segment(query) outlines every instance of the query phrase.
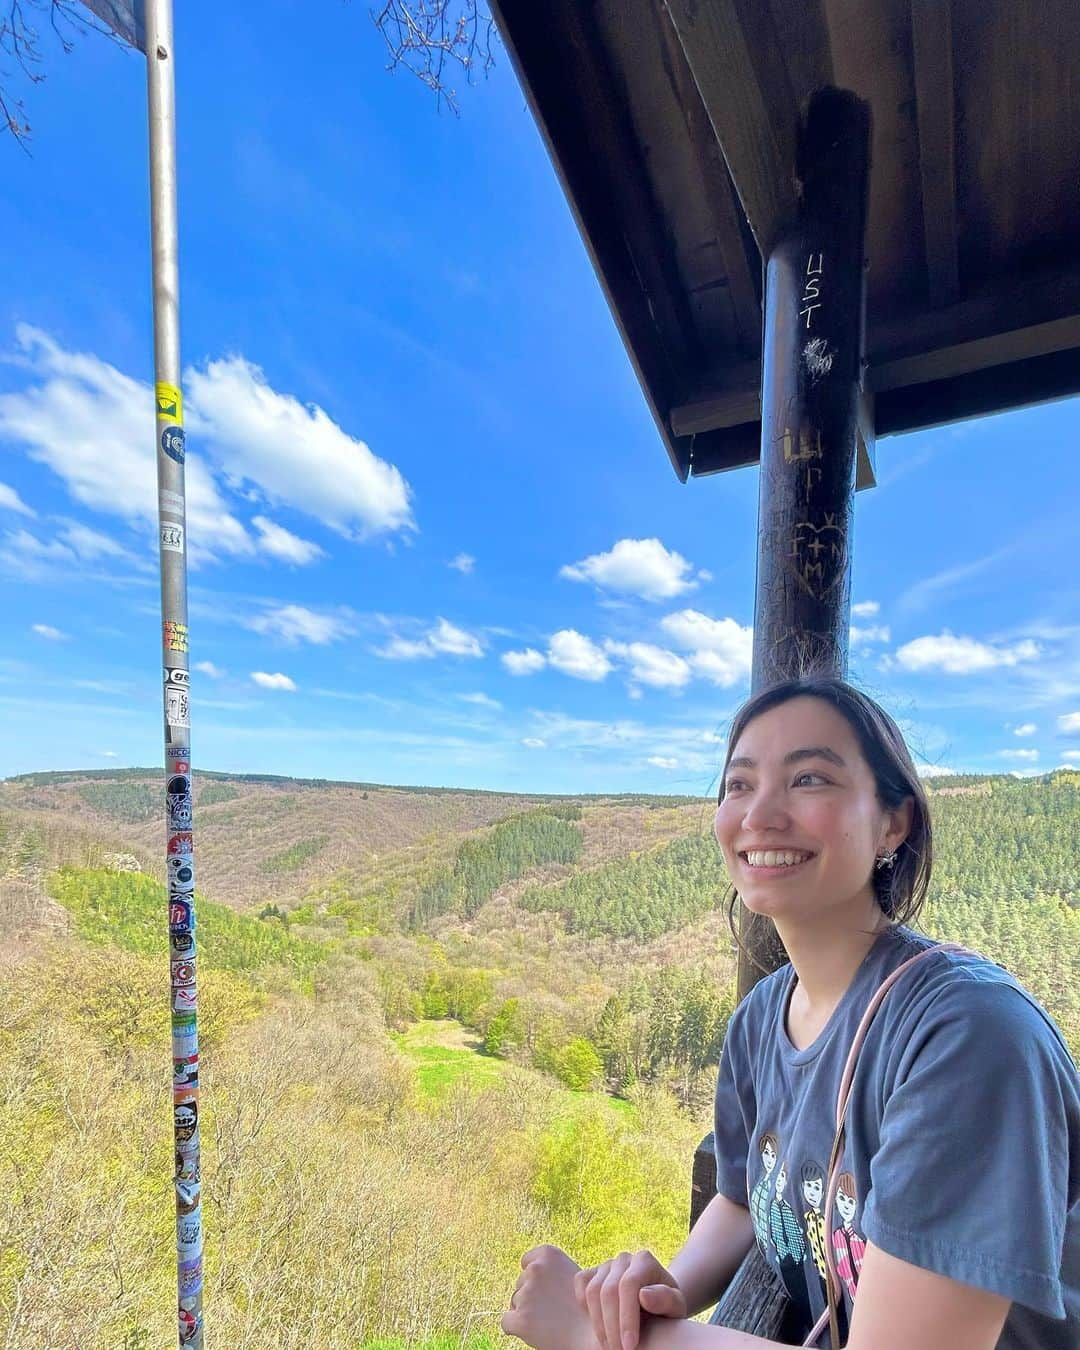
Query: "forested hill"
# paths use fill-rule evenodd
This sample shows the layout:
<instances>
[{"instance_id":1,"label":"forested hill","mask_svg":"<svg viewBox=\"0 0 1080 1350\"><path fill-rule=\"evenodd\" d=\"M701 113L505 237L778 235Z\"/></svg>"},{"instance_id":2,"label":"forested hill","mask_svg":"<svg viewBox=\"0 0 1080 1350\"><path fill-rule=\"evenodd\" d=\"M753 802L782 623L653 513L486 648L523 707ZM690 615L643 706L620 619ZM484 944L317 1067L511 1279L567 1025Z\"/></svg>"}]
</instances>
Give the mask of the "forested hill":
<instances>
[{"instance_id":1,"label":"forested hill","mask_svg":"<svg viewBox=\"0 0 1080 1350\"><path fill-rule=\"evenodd\" d=\"M221 1344L364 1350L496 1350L507 1343L496 1330L526 1248L554 1240L585 1265L645 1245L667 1260L685 1237L693 1150L709 1125L716 1066L733 1003L734 951L721 906L727 880L710 833L711 802L660 798L550 798L203 776L195 785L203 1151L208 1320ZM60 1326L70 1341L142 1350L176 1336L166 1079L169 1027L160 775L149 770L37 776L0 783L0 1068L0 1230L9 1236L0 1268L0 1343L51 1350ZM925 928L966 942L1009 967L1044 1003L1080 1052L1080 774L933 781L936 866Z\"/></svg>"}]
</instances>

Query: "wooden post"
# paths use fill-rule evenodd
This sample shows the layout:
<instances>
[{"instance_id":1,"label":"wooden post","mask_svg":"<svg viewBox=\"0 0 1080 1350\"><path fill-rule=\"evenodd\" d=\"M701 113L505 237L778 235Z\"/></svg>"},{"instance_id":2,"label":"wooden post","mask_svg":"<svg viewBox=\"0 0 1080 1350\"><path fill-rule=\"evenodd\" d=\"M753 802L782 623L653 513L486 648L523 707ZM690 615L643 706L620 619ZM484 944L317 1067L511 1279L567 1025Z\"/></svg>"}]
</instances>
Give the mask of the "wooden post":
<instances>
[{"instance_id":1,"label":"wooden post","mask_svg":"<svg viewBox=\"0 0 1080 1350\"><path fill-rule=\"evenodd\" d=\"M797 221L772 250L767 262L762 391L762 426L752 691L807 672L846 675L850 613L850 531L854 497L856 442L864 353L865 305L865 232L869 178L870 108L850 92L828 88L814 94L799 135L797 174L801 189ZM764 973L745 956L740 956L739 995L743 997ZM753 948L764 965L775 968L777 952ZM742 913L739 926L751 944L755 941Z\"/></svg>"},{"instance_id":2,"label":"wooden post","mask_svg":"<svg viewBox=\"0 0 1080 1350\"><path fill-rule=\"evenodd\" d=\"M752 691L809 672L846 675L850 613L851 524L865 329L865 232L869 181L870 107L848 92L829 88L814 94L798 136L798 220L769 254L766 278L759 515ZM790 1338L785 1292L755 1245L714 1311L712 1322L768 1338ZM696 1151L691 1208L691 1228L715 1189L712 1134ZM764 967L776 968L779 949L755 936L740 905L740 934ZM738 989L743 998L765 972L740 953Z\"/></svg>"}]
</instances>

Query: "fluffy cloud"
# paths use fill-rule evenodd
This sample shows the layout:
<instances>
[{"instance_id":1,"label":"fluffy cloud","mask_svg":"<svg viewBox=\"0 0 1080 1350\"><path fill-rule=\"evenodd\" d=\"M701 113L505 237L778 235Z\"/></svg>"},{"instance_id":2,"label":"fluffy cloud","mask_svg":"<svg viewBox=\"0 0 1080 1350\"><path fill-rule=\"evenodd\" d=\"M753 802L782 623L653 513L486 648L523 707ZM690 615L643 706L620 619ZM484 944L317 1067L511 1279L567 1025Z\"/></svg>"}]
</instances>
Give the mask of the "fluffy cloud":
<instances>
[{"instance_id":1,"label":"fluffy cloud","mask_svg":"<svg viewBox=\"0 0 1080 1350\"><path fill-rule=\"evenodd\" d=\"M1080 761L1080 750L1067 750L1063 752L1063 758L1072 761Z\"/></svg>"},{"instance_id":2,"label":"fluffy cloud","mask_svg":"<svg viewBox=\"0 0 1080 1350\"><path fill-rule=\"evenodd\" d=\"M1013 734L1018 737L1025 737L1035 734L1037 730L1037 725L1033 723L1025 723L1021 725L1013 728Z\"/></svg>"},{"instance_id":3,"label":"fluffy cloud","mask_svg":"<svg viewBox=\"0 0 1080 1350\"><path fill-rule=\"evenodd\" d=\"M237 355L186 371L190 432L203 443L231 479L250 483L271 502L285 502L346 536L363 537L415 528L410 505L410 488L397 467L376 456L365 443L349 435L315 404L306 406L294 397L272 389L259 367Z\"/></svg>"},{"instance_id":4,"label":"fluffy cloud","mask_svg":"<svg viewBox=\"0 0 1080 1350\"><path fill-rule=\"evenodd\" d=\"M339 614L320 614L299 605L289 604L266 612L246 622L252 630L264 635L277 637L289 644L306 642L316 645L324 645L349 635L354 631L347 618Z\"/></svg>"},{"instance_id":5,"label":"fluffy cloud","mask_svg":"<svg viewBox=\"0 0 1080 1350\"><path fill-rule=\"evenodd\" d=\"M753 642L753 628L741 626L731 618L717 620L695 610L688 609L665 616L660 626L676 644L690 653L687 659L693 673L722 687L729 687L748 675L751 667Z\"/></svg>"},{"instance_id":6,"label":"fluffy cloud","mask_svg":"<svg viewBox=\"0 0 1080 1350\"><path fill-rule=\"evenodd\" d=\"M561 568L559 574L562 578L591 583L606 590L633 595L653 601L671 598L695 587L700 579L707 579L707 574L701 572L695 580L693 565L676 552L667 550L658 538L620 540L606 553L597 554Z\"/></svg>"},{"instance_id":7,"label":"fluffy cloud","mask_svg":"<svg viewBox=\"0 0 1080 1350\"><path fill-rule=\"evenodd\" d=\"M1020 748L1016 749L1006 749L998 752L999 756L1010 760L1031 762L1038 759L1039 753L1038 749L1028 748Z\"/></svg>"},{"instance_id":8,"label":"fluffy cloud","mask_svg":"<svg viewBox=\"0 0 1080 1350\"><path fill-rule=\"evenodd\" d=\"M503 705L497 700L482 692L459 694L460 701L494 711L502 710Z\"/></svg>"},{"instance_id":9,"label":"fluffy cloud","mask_svg":"<svg viewBox=\"0 0 1080 1350\"><path fill-rule=\"evenodd\" d=\"M18 493L8 485L0 482L0 509L10 510L28 516L35 516L35 512L23 502Z\"/></svg>"},{"instance_id":10,"label":"fluffy cloud","mask_svg":"<svg viewBox=\"0 0 1080 1350\"><path fill-rule=\"evenodd\" d=\"M872 625L865 627L853 625L849 629L850 642L854 645L866 645L876 642L889 642L891 638L890 628L885 625Z\"/></svg>"},{"instance_id":11,"label":"fluffy cloud","mask_svg":"<svg viewBox=\"0 0 1080 1350\"><path fill-rule=\"evenodd\" d=\"M857 618L871 618L878 614L880 607L879 602L873 601L864 601L852 605L851 610L852 615Z\"/></svg>"},{"instance_id":12,"label":"fluffy cloud","mask_svg":"<svg viewBox=\"0 0 1080 1350\"><path fill-rule=\"evenodd\" d=\"M527 737L522 739L521 744L527 748L536 749L546 747L546 742L540 738L532 737Z\"/></svg>"},{"instance_id":13,"label":"fluffy cloud","mask_svg":"<svg viewBox=\"0 0 1080 1350\"><path fill-rule=\"evenodd\" d=\"M67 640L67 635L53 626L42 623L36 623L31 626L32 631L36 634L50 641L62 641Z\"/></svg>"},{"instance_id":14,"label":"fluffy cloud","mask_svg":"<svg viewBox=\"0 0 1080 1350\"><path fill-rule=\"evenodd\" d=\"M656 755L648 757L646 762L650 765L665 770L672 770L678 767L679 761L673 757Z\"/></svg>"},{"instance_id":15,"label":"fluffy cloud","mask_svg":"<svg viewBox=\"0 0 1080 1350\"><path fill-rule=\"evenodd\" d=\"M294 681L284 673L269 673L259 671L251 673L251 678L255 684L267 689L289 691L296 691L297 687Z\"/></svg>"},{"instance_id":16,"label":"fluffy cloud","mask_svg":"<svg viewBox=\"0 0 1080 1350\"><path fill-rule=\"evenodd\" d=\"M186 427L194 449L185 466L188 540L193 559L253 554L256 545L225 499L223 482L252 500L287 504L346 536L360 538L415 529L410 504L410 488L398 469L342 429L320 408L274 390L257 367L237 355L186 372ZM20 324L16 330L21 364L33 381L20 392L0 395L0 431L63 478L72 496L95 510L156 527L157 509L153 404L150 388L93 355L68 352L41 330ZM311 561L315 547L262 517L259 548L288 562ZM207 456L218 464L219 482L207 466Z\"/></svg>"},{"instance_id":17,"label":"fluffy cloud","mask_svg":"<svg viewBox=\"0 0 1080 1350\"><path fill-rule=\"evenodd\" d=\"M603 681L612 669L612 664L601 647L572 628L555 633L550 640L547 659L552 667L571 677L592 682Z\"/></svg>"},{"instance_id":18,"label":"fluffy cloud","mask_svg":"<svg viewBox=\"0 0 1080 1350\"><path fill-rule=\"evenodd\" d=\"M283 561L297 565L307 565L326 555L324 550L315 543L301 538L264 516L259 515L252 518L252 522L259 535L257 546L259 550Z\"/></svg>"},{"instance_id":19,"label":"fluffy cloud","mask_svg":"<svg viewBox=\"0 0 1080 1350\"><path fill-rule=\"evenodd\" d=\"M937 669L950 674L971 674L999 667L1011 667L1039 656L1039 648L1034 641L1024 640L1011 646L992 646L964 636L957 636L946 630L939 635L920 637L898 648L895 659L905 668L914 671Z\"/></svg>"},{"instance_id":20,"label":"fluffy cloud","mask_svg":"<svg viewBox=\"0 0 1080 1350\"><path fill-rule=\"evenodd\" d=\"M642 642L622 643L609 641L604 644L604 651L628 663L632 679L648 686L658 688L682 688L690 681L692 673L689 663L676 653L654 645Z\"/></svg>"},{"instance_id":21,"label":"fluffy cloud","mask_svg":"<svg viewBox=\"0 0 1080 1350\"><path fill-rule=\"evenodd\" d=\"M226 672L208 660L195 663L194 669L198 672L202 673L213 679L219 679L224 677Z\"/></svg>"},{"instance_id":22,"label":"fluffy cloud","mask_svg":"<svg viewBox=\"0 0 1080 1350\"><path fill-rule=\"evenodd\" d=\"M469 658L479 658L483 656L483 646L475 636L439 617L434 626L416 640L394 635L382 648L375 649L377 655L393 660L431 659L440 654Z\"/></svg>"},{"instance_id":23,"label":"fluffy cloud","mask_svg":"<svg viewBox=\"0 0 1080 1350\"><path fill-rule=\"evenodd\" d=\"M523 676L535 673L546 665L546 657L540 652L532 648L527 648L519 651L510 651L503 653L501 659L502 663L509 673L516 676Z\"/></svg>"},{"instance_id":24,"label":"fluffy cloud","mask_svg":"<svg viewBox=\"0 0 1080 1350\"><path fill-rule=\"evenodd\" d=\"M476 559L466 552L459 553L447 563L448 567L458 571L464 575L469 575L474 571Z\"/></svg>"},{"instance_id":25,"label":"fluffy cloud","mask_svg":"<svg viewBox=\"0 0 1080 1350\"><path fill-rule=\"evenodd\" d=\"M1057 722L1058 731L1067 735L1073 735L1080 734L1080 712L1074 712L1059 716Z\"/></svg>"},{"instance_id":26,"label":"fluffy cloud","mask_svg":"<svg viewBox=\"0 0 1080 1350\"><path fill-rule=\"evenodd\" d=\"M20 324L15 333L22 352L20 362L38 382L20 393L0 394L0 433L25 446L30 455L63 478L72 497L97 511L156 527L158 516L152 393L148 387L94 356L67 352L42 331ZM245 529L230 512L212 476L198 457L192 457L186 464L187 534L203 556L251 553L253 545Z\"/></svg>"},{"instance_id":27,"label":"fluffy cloud","mask_svg":"<svg viewBox=\"0 0 1080 1350\"><path fill-rule=\"evenodd\" d=\"M952 775L956 772L953 768L941 765L937 765L922 763L916 763L916 769L918 776L922 779L931 777Z\"/></svg>"}]
</instances>

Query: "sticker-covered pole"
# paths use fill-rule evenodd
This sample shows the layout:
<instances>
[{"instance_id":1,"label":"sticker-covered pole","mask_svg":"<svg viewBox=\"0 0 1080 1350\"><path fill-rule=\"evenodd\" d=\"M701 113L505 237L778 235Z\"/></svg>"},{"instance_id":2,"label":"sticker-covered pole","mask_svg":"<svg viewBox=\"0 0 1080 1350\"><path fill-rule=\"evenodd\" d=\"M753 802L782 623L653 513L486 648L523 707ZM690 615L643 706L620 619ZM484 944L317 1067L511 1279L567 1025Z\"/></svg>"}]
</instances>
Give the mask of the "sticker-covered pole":
<instances>
[{"instance_id":1,"label":"sticker-covered pole","mask_svg":"<svg viewBox=\"0 0 1080 1350\"><path fill-rule=\"evenodd\" d=\"M178 1269L178 1338L185 1350L203 1350L203 1242L201 1196L194 881L185 516L185 446L180 371L178 233L177 227L172 0L146 0L145 15L148 86L155 370L156 451L159 508L165 768L166 854L170 964L175 1162L176 1246Z\"/></svg>"}]
</instances>

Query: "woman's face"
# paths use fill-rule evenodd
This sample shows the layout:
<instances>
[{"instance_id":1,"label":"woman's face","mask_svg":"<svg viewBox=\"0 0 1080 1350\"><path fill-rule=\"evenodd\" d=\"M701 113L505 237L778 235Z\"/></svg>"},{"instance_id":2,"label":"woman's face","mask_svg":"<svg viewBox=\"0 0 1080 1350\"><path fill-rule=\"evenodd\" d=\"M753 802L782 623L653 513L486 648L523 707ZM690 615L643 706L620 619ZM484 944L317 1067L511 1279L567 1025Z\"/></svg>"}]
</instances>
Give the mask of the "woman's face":
<instances>
[{"instance_id":1,"label":"woman's face","mask_svg":"<svg viewBox=\"0 0 1080 1350\"><path fill-rule=\"evenodd\" d=\"M779 920L797 921L873 903L872 871L877 854L895 847L908 825L880 806L872 772L845 717L827 703L815 697L796 697L761 714L747 726L733 750L714 827L730 875L746 908Z\"/></svg>"}]
</instances>

